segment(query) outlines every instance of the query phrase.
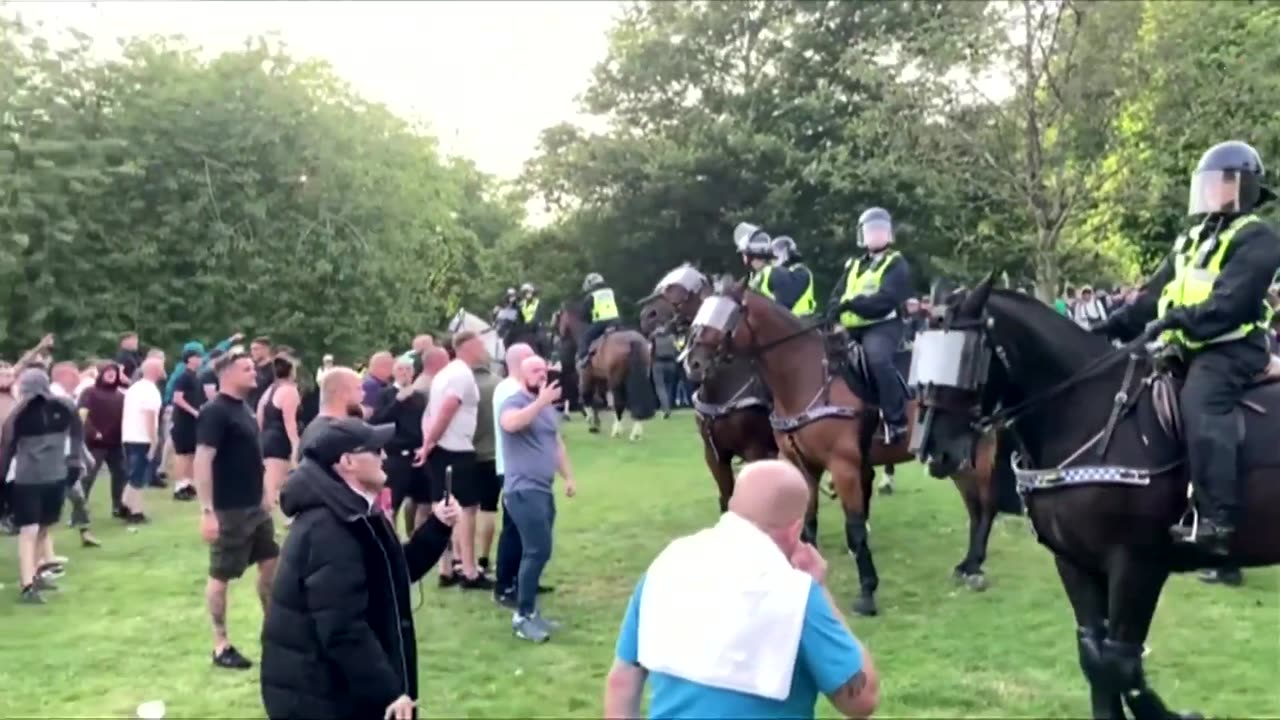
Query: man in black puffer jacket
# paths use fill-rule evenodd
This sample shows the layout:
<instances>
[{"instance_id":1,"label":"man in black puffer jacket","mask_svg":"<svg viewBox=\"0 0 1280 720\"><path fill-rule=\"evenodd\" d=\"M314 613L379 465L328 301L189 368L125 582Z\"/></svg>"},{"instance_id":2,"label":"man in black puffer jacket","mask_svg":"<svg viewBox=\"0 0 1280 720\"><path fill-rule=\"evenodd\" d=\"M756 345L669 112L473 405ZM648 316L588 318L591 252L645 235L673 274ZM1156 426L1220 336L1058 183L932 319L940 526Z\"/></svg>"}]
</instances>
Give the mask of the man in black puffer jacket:
<instances>
[{"instance_id":1,"label":"man in black puffer jacket","mask_svg":"<svg viewBox=\"0 0 1280 720\"><path fill-rule=\"evenodd\" d=\"M283 487L280 509L294 519L282 550L262 633L261 691L267 716L272 719L413 718L417 689L416 643L409 588L435 564L448 544L452 523L458 512L456 502L444 503L404 546L375 500L387 480L382 468L382 449L394 435L394 424L371 426L362 420L346 418L326 422L302 449L303 460Z\"/></svg>"}]
</instances>

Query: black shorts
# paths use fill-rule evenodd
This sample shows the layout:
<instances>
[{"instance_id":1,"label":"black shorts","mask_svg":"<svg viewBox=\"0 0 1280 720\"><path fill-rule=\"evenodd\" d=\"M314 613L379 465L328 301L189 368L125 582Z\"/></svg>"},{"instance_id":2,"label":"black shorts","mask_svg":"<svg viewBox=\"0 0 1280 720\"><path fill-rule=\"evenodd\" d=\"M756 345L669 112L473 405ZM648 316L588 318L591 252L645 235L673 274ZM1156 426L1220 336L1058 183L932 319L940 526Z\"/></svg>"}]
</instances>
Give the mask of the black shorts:
<instances>
[{"instance_id":1,"label":"black shorts","mask_svg":"<svg viewBox=\"0 0 1280 720\"><path fill-rule=\"evenodd\" d=\"M405 498L410 497L415 476L422 470L412 466L414 450L388 450L382 467L387 476L386 485L391 491L393 509L399 509Z\"/></svg>"},{"instance_id":2,"label":"black shorts","mask_svg":"<svg viewBox=\"0 0 1280 720\"><path fill-rule=\"evenodd\" d=\"M279 431L269 430L261 435L261 449L263 458L287 460L291 459L292 447L287 435Z\"/></svg>"},{"instance_id":3,"label":"black shorts","mask_svg":"<svg viewBox=\"0 0 1280 720\"><path fill-rule=\"evenodd\" d=\"M67 488L64 482L49 484L23 484L11 483L9 489L9 502L14 524L19 527L35 525L48 527L58 524Z\"/></svg>"},{"instance_id":4,"label":"black shorts","mask_svg":"<svg viewBox=\"0 0 1280 720\"><path fill-rule=\"evenodd\" d=\"M452 466L452 493L461 508L472 508L479 505L479 496L473 478L473 472L475 464L475 455L474 451L456 452L439 447L435 447L428 456L426 465L430 502L438 502L443 499L445 488L446 467Z\"/></svg>"},{"instance_id":5,"label":"black shorts","mask_svg":"<svg viewBox=\"0 0 1280 720\"><path fill-rule=\"evenodd\" d=\"M196 446L196 426L194 418L189 421L185 419L190 417L185 411L178 409L174 411L175 416L181 415L186 417L173 422L170 435L174 454L184 456L194 454Z\"/></svg>"},{"instance_id":6,"label":"black shorts","mask_svg":"<svg viewBox=\"0 0 1280 720\"><path fill-rule=\"evenodd\" d=\"M486 461L476 461L472 473L472 481L477 489L479 510L486 512L497 512L499 499L502 486L502 479L496 472L496 461L491 459Z\"/></svg>"},{"instance_id":7,"label":"black shorts","mask_svg":"<svg viewBox=\"0 0 1280 720\"><path fill-rule=\"evenodd\" d=\"M219 524L219 532L210 549L209 576L216 580L227 581L239 578L249 566L278 557L279 547L275 539L272 517L260 507L215 511Z\"/></svg>"}]
</instances>

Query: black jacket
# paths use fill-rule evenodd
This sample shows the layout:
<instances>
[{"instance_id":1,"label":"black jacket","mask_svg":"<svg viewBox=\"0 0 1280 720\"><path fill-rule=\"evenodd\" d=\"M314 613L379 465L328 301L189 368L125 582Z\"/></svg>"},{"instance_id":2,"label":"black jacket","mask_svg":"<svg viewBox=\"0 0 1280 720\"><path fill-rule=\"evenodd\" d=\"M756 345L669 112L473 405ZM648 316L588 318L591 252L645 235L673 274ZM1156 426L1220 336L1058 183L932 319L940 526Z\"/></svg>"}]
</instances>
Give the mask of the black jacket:
<instances>
[{"instance_id":1,"label":"black jacket","mask_svg":"<svg viewBox=\"0 0 1280 720\"><path fill-rule=\"evenodd\" d=\"M774 266L770 272L769 281L769 289L773 294L775 301L789 309L793 307L807 290L811 275L807 267L797 262L787 266Z\"/></svg>"},{"instance_id":2,"label":"black jacket","mask_svg":"<svg viewBox=\"0 0 1280 720\"><path fill-rule=\"evenodd\" d=\"M1174 320L1174 327L1182 330L1193 340L1206 340L1231 331L1247 322L1261 319L1262 304L1280 264L1280 237L1266 223L1252 223L1239 231L1228 248L1210 297L1199 305L1179 309ZM1112 313L1103 327L1106 334L1123 339L1130 339L1141 333L1146 323L1157 317L1159 295L1175 274L1172 252L1165 259L1142 288L1135 302ZM1206 221L1206 230L1217 225L1224 230L1234 216L1210 216Z\"/></svg>"},{"instance_id":3,"label":"black jacket","mask_svg":"<svg viewBox=\"0 0 1280 720\"><path fill-rule=\"evenodd\" d=\"M386 708L401 695L418 698L416 644L409 587L432 567L448 545L450 529L432 516L403 547L385 516L343 483L331 470L306 457L290 476L282 492L281 510L295 518L282 550L262 631L261 692L267 716L272 719L381 718Z\"/></svg>"},{"instance_id":4,"label":"black jacket","mask_svg":"<svg viewBox=\"0 0 1280 720\"><path fill-rule=\"evenodd\" d=\"M405 450L417 450L422 444L421 422L427 403L427 397L422 393L414 391L404 400L396 399L401 389L392 384L382 390L375 403L375 408L369 419L370 424L394 423L396 427L394 439L387 448L388 453Z\"/></svg>"}]
</instances>

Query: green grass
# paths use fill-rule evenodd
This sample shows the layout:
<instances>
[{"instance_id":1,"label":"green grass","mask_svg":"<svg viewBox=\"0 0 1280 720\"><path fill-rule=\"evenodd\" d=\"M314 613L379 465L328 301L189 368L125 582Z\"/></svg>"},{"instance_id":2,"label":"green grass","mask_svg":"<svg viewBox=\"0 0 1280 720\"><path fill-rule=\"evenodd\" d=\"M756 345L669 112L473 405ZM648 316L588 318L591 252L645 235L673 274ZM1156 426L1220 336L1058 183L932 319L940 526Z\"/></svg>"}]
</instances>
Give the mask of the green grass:
<instances>
[{"instance_id":1,"label":"green grass","mask_svg":"<svg viewBox=\"0 0 1280 720\"><path fill-rule=\"evenodd\" d=\"M688 413L669 420L652 422L642 444L586 435L581 421L566 426L581 493L573 501L561 498L556 550L547 581L559 587L545 601L548 615L564 620L567 628L549 644L534 647L511 638L508 612L495 606L486 594L422 585L417 620L421 682L420 704L431 717L599 716L604 675L611 663L617 624L637 576L668 540L715 522L716 496ZM881 576L881 617L850 620L881 668L883 716L1080 716L1088 712L1086 687L1076 664L1074 623L1048 554L1034 542L1021 518L1004 518L994 530L987 568L993 587L981 594L953 586L949 572L965 551L966 519L954 488L908 467L900 470L897 494L874 501L872 542ZM256 669L240 674L210 667L208 622L201 597L208 552L198 538L195 507L171 502L159 491L150 500L155 522L133 534L107 518L105 477L93 497L102 550L81 550L65 527L57 532L58 551L72 558L62 588L43 608L16 605L16 547L11 537L0 540L5 589L0 590L0 717L130 716L141 701L164 699L170 717L262 717ZM1175 577L1166 590L1152 633L1147 668L1152 682L1171 704L1234 717L1274 715L1280 707L1280 572L1248 571L1244 589L1204 586L1192 577ZM833 592L846 611L857 583L851 559L844 552L839 509L824 500L820 546L830 563ZM229 623L233 642L256 662L261 615L250 580L233 585Z\"/></svg>"}]
</instances>

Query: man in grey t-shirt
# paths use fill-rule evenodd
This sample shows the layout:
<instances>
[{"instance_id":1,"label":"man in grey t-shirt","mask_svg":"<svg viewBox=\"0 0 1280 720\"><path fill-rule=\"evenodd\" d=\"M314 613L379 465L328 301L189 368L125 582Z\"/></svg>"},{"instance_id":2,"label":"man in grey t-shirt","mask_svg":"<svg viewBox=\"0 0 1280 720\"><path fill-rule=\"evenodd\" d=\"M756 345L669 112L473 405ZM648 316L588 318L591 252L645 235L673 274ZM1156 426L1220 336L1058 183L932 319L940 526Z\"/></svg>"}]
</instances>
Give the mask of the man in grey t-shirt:
<instances>
[{"instance_id":1,"label":"man in grey t-shirt","mask_svg":"<svg viewBox=\"0 0 1280 720\"><path fill-rule=\"evenodd\" d=\"M555 625L538 614L536 605L537 591L541 574L550 558L555 510L553 483L557 471L565 480L565 496L574 497L576 488L566 449L558 429L559 415L554 406L561 396L558 384L546 382L546 363L534 355L521 364L524 387L502 403L499 416L504 470L504 506L518 530L523 544L523 551L517 576L517 610L513 618L513 629L518 637L536 642L548 640Z\"/></svg>"}]
</instances>

